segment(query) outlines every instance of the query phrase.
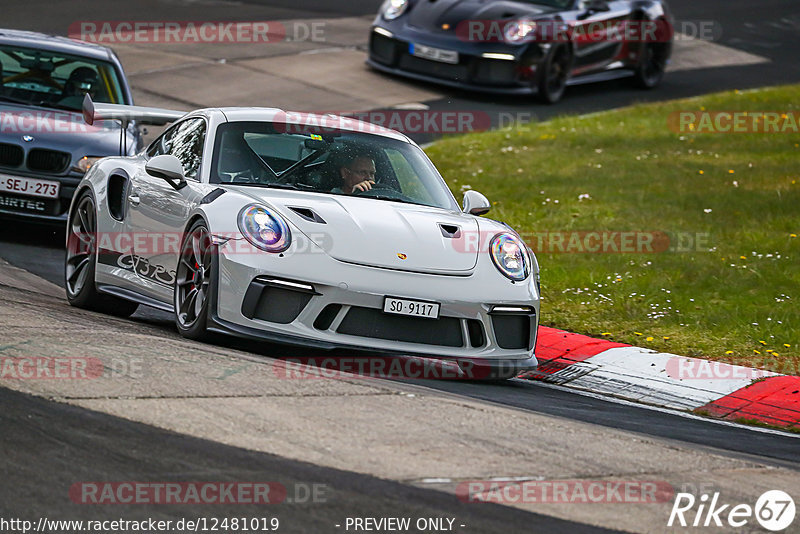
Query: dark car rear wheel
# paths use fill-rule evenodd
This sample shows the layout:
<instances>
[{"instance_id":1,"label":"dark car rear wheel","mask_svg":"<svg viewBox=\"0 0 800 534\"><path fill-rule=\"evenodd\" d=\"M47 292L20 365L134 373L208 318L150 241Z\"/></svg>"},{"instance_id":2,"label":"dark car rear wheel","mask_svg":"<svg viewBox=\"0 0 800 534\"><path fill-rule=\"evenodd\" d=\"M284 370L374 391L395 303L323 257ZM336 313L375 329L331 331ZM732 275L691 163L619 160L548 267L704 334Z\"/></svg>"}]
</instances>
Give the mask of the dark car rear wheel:
<instances>
[{"instance_id":1,"label":"dark car rear wheel","mask_svg":"<svg viewBox=\"0 0 800 534\"><path fill-rule=\"evenodd\" d=\"M69 218L67 230L68 234L65 264L65 285L68 302L73 306L127 318L139 308L137 303L107 295L98 293L95 282L95 274L97 253L97 217L94 199L87 190L79 198Z\"/></svg>"},{"instance_id":2,"label":"dark car rear wheel","mask_svg":"<svg viewBox=\"0 0 800 534\"><path fill-rule=\"evenodd\" d=\"M572 65L572 55L570 49L564 45L554 45L541 67L541 71L538 79L537 96L543 103L552 104L558 102L562 97L565 91L569 75Z\"/></svg>"},{"instance_id":3,"label":"dark car rear wheel","mask_svg":"<svg viewBox=\"0 0 800 534\"><path fill-rule=\"evenodd\" d=\"M197 221L190 228L185 237L181 246L174 293L175 322L179 333L184 337L196 340L208 340L210 335L206 329L212 276L214 276L212 256L215 250L205 222Z\"/></svg>"}]
</instances>

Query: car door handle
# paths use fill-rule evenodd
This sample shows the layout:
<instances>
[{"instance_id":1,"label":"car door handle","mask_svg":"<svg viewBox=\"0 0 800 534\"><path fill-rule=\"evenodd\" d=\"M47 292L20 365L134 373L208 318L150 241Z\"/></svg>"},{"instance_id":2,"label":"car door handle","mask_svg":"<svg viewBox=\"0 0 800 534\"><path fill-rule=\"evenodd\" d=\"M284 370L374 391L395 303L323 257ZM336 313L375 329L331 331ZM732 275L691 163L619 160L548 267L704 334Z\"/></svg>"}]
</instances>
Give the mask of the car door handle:
<instances>
[{"instance_id":1,"label":"car door handle","mask_svg":"<svg viewBox=\"0 0 800 534\"><path fill-rule=\"evenodd\" d=\"M131 205L135 207L139 205L140 203L140 197L137 195L129 195L128 199Z\"/></svg>"}]
</instances>

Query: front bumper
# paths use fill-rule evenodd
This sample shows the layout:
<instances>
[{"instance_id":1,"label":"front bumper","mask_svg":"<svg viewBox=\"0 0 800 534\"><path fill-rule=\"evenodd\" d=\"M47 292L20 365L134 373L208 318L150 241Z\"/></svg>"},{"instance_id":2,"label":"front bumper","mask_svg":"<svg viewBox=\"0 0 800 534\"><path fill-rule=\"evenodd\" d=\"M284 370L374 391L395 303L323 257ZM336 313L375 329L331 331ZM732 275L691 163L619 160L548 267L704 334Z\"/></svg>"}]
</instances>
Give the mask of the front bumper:
<instances>
[{"instance_id":1,"label":"front bumper","mask_svg":"<svg viewBox=\"0 0 800 534\"><path fill-rule=\"evenodd\" d=\"M459 47L459 43L422 41L431 46L457 50L459 54L458 64L449 64L414 56L410 52L411 42L420 43L421 38L394 35L389 36L373 31L370 38L368 64L377 70L418 80L464 89L498 94L527 95L536 93L536 80L538 64L544 56L544 51L536 45L516 50L501 50L508 59L484 57L485 52L497 55L498 49L473 45Z\"/></svg>"},{"instance_id":2,"label":"front bumper","mask_svg":"<svg viewBox=\"0 0 800 534\"><path fill-rule=\"evenodd\" d=\"M417 356L455 361L464 366L476 366L498 376L512 375L537 367L534 351L538 322L538 293L532 280L519 284L512 284L495 271L498 278L491 283L473 273L468 276L454 276L413 273L346 264L319 252L310 261L307 255L233 254L223 244L218 255L218 287L212 290L210 330L247 338L318 349L387 355ZM441 303L439 320L385 314L382 310L386 295ZM513 314L515 307L524 310Z\"/></svg>"}]
</instances>

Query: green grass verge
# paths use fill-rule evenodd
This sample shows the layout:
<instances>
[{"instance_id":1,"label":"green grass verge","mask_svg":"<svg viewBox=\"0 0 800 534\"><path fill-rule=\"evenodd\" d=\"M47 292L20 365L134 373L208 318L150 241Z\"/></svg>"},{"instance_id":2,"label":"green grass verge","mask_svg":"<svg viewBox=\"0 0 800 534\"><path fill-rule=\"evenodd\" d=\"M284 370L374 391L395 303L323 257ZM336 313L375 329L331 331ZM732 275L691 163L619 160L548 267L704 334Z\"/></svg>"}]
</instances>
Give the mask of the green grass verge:
<instances>
[{"instance_id":1,"label":"green grass verge","mask_svg":"<svg viewBox=\"0 0 800 534\"><path fill-rule=\"evenodd\" d=\"M693 99L642 105L584 117L566 116L546 122L441 140L426 150L458 198L467 188L484 192L494 204L490 217L507 222L521 232L538 253L542 280L541 324L668 352L760 367L790 374L800 374L800 178L800 134L677 134L666 126L670 112L688 110L797 111L800 106L800 84L749 92L726 92ZM673 237L701 236L700 246L655 253L553 253L535 239L546 232L661 231Z\"/></svg>"}]
</instances>

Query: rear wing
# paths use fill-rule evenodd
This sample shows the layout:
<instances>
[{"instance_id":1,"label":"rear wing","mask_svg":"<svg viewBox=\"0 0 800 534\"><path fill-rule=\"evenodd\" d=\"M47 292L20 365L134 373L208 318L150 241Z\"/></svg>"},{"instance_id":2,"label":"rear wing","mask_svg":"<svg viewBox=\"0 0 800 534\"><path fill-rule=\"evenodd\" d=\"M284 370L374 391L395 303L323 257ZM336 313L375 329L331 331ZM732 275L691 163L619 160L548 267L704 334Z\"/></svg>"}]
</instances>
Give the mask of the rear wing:
<instances>
[{"instance_id":1,"label":"rear wing","mask_svg":"<svg viewBox=\"0 0 800 534\"><path fill-rule=\"evenodd\" d=\"M84 121L90 125L99 120L119 120L123 125L124 130L131 121L142 124L162 126L175 121L184 116L187 112L146 107L101 103L94 103L88 93L84 99L82 109Z\"/></svg>"}]
</instances>

